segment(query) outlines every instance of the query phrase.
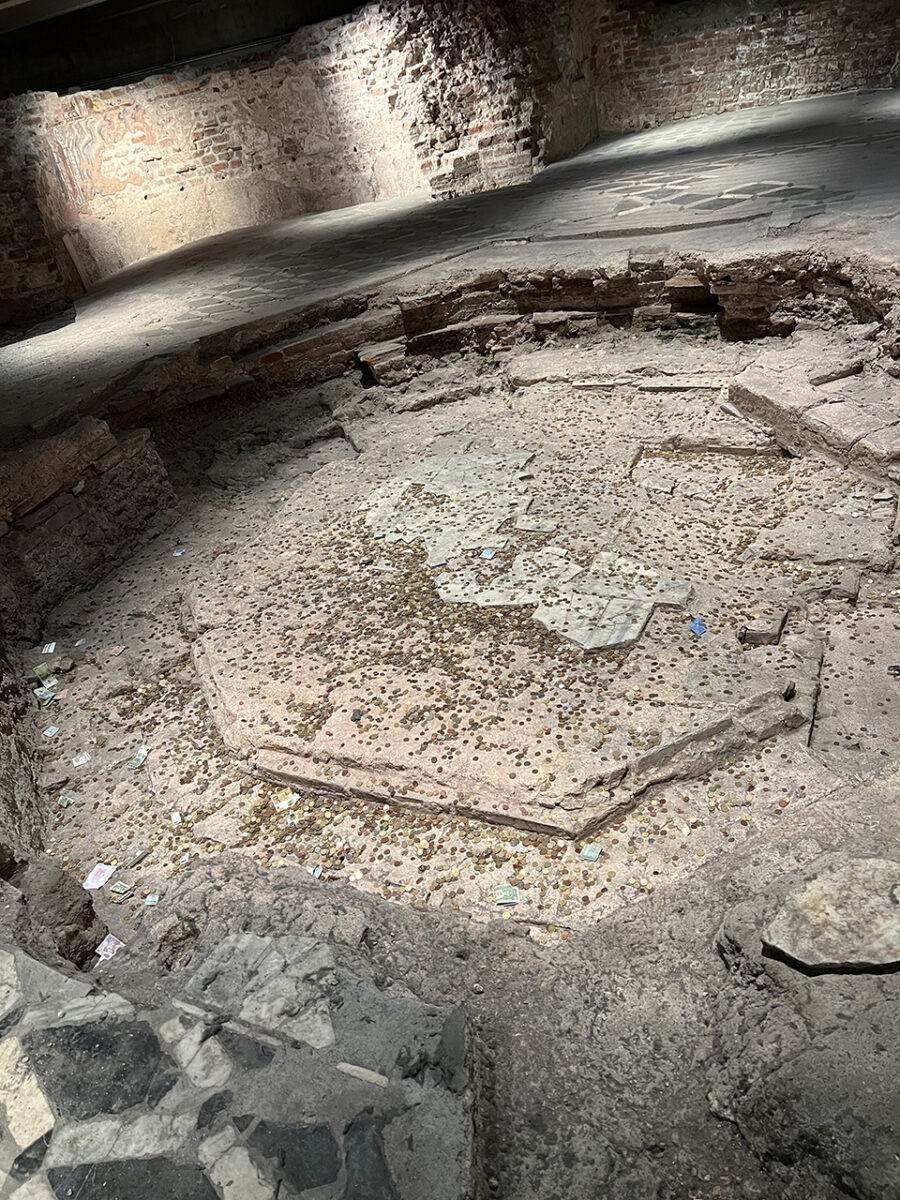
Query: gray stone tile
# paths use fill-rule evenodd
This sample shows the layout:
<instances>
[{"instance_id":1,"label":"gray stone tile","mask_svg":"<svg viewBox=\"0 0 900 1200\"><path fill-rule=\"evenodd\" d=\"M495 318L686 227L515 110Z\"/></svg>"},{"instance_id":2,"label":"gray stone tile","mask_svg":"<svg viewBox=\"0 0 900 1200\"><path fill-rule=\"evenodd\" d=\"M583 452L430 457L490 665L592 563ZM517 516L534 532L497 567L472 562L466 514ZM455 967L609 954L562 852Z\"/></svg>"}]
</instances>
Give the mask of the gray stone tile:
<instances>
[{"instance_id":1,"label":"gray stone tile","mask_svg":"<svg viewBox=\"0 0 900 1200\"><path fill-rule=\"evenodd\" d=\"M170 1064L153 1029L144 1022L120 1022L72 1026L36 1031L25 1035L21 1041L33 1070L61 1114L83 1120L101 1113L119 1113L144 1101L158 1070Z\"/></svg>"},{"instance_id":2,"label":"gray stone tile","mask_svg":"<svg viewBox=\"0 0 900 1200\"><path fill-rule=\"evenodd\" d=\"M151 1180L153 1200L221 1200L202 1170L197 1166L178 1165L163 1158L151 1158L131 1161L117 1161L56 1168L47 1173L56 1200L112 1200L147 1200L149 1184Z\"/></svg>"}]
</instances>

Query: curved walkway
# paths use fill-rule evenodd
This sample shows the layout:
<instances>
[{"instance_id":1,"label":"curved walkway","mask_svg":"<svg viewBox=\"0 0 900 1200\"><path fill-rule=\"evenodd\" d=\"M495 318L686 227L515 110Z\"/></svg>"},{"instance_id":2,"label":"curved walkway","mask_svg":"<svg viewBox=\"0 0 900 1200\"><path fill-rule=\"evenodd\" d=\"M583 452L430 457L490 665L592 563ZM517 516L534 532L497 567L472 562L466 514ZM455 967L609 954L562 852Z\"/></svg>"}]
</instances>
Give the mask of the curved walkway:
<instances>
[{"instance_id":1,"label":"curved walkway","mask_svg":"<svg viewBox=\"0 0 900 1200\"><path fill-rule=\"evenodd\" d=\"M619 248L650 244L700 250L773 248L781 235L861 249L891 264L900 245L900 91L883 91L833 96L693 120L602 143L544 171L529 184L435 204L422 197L366 205L228 233L144 262L115 276L79 303L76 322L0 350L0 440L87 406L92 394L143 360L183 350L199 338L350 291L370 288L423 264L446 260L483 244L505 244L514 259L517 243L603 237Z\"/></svg>"}]
</instances>

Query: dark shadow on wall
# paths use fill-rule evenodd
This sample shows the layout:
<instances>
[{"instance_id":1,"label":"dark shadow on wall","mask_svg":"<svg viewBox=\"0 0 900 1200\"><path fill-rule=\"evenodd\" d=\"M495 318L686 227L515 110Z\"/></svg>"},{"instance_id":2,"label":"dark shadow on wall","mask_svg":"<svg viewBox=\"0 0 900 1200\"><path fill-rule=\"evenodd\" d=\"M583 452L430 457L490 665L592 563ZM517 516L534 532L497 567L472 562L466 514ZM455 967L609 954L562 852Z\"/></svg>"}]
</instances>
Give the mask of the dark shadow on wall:
<instances>
[{"instance_id":1,"label":"dark shadow on wall","mask_svg":"<svg viewBox=\"0 0 900 1200\"><path fill-rule=\"evenodd\" d=\"M34 137L33 115L39 103L35 97L22 97L6 105L9 122L0 143L0 226L3 230L0 248L0 327L26 330L39 319L64 312L74 298L85 291L65 244L53 244L45 229L41 210L39 153Z\"/></svg>"},{"instance_id":2,"label":"dark shadow on wall","mask_svg":"<svg viewBox=\"0 0 900 1200\"><path fill-rule=\"evenodd\" d=\"M156 0L137 4L132 0L107 0L97 5L0 35L0 97L32 90L62 91L111 86L127 78L136 79L208 56L228 56L262 42L289 38L300 26L346 14L358 6L343 0L186 0Z\"/></svg>"}]
</instances>

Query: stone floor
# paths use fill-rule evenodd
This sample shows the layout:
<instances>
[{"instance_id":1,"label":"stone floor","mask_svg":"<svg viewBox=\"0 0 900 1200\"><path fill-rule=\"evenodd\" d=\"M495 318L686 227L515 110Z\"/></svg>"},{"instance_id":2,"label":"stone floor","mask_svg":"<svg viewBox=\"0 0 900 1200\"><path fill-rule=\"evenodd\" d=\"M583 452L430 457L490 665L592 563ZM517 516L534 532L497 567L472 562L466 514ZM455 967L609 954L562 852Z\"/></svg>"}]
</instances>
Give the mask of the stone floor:
<instances>
[{"instance_id":1,"label":"stone floor","mask_svg":"<svg viewBox=\"0 0 900 1200\"><path fill-rule=\"evenodd\" d=\"M6 946L0 955L1 1200L140 1195L148 1168L172 1197L416 1200L467 1195L470 1167L498 1200L576 1195L669 1200L832 1200L900 1195L896 1155L897 810L900 415L893 324L827 301L797 313L791 337L724 342L708 314L674 332L593 319L493 353L458 352L416 361L402 381L365 387L358 370L314 386L285 385L193 404L151 421L153 443L180 498L176 523L133 546L94 588L72 591L46 615L39 640L10 647L36 698L28 729L40 763L49 857L86 884L120 949L74 982ZM898 95L887 92L792 104L620 139L548 170L527 188L451 202L349 211L214 240L131 270L85 301L75 324L5 348L6 430L83 410L146 355L172 355L205 334L414 270L438 282L453 253L522 256L523 238L574 257L601 238L649 260L675 243L750 255L793 239L897 261Z\"/></svg>"},{"instance_id":2,"label":"stone floor","mask_svg":"<svg viewBox=\"0 0 900 1200\"><path fill-rule=\"evenodd\" d=\"M424 264L447 260L476 246L496 245L514 261L521 241L544 243L548 251L572 239L605 239L613 249L644 245L708 250L766 245L775 250L781 236L801 236L823 246L841 241L891 263L900 231L900 95L890 90L825 97L690 121L602 143L544 171L531 184L433 205L422 198L362 206L224 235L145 262L115 277L79 303L76 322L0 349L0 382L5 400L0 418L0 443L23 425L42 426L55 415L86 408L104 387L150 357L168 355L215 331L233 328L331 296L368 289Z\"/></svg>"},{"instance_id":3,"label":"stone floor","mask_svg":"<svg viewBox=\"0 0 900 1200\"><path fill-rule=\"evenodd\" d=\"M236 934L223 940L204 962L196 962L181 994L171 993L162 1006L147 1006L95 986L95 979L74 980L36 962L12 946L0 948L0 1100L4 1114L0 1144L0 1197L22 1200L133 1200L150 1195L173 1200L331 1200L463 1200L470 1195L471 1125L466 1016L381 992L338 965L327 945L312 938Z\"/></svg>"},{"instance_id":4,"label":"stone floor","mask_svg":"<svg viewBox=\"0 0 900 1200\"><path fill-rule=\"evenodd\" d=\"M183 494L185 519L136 553L89 595L75 593L46 621L46 641L23 655L29 670L48 668L56 700L35 725L49 803L59 806L48 849L82 879L98 861L117 868L107 918L122 935L189 865L232 847L264 864L299 863L324 882L344 881L389 899L514 921L543 944L565 938L778 824L788 806L799 809L883 768L895 755L897 585L890 573L897 503L893 489L813 452L788 456L770 428L742 415L728 400L728 381L745 379L774 353L768 344L611 331L592 346L557 345L514 355L492 368L465 356L411 384L407 399L468 377L479 384L447 405L386 411L382 394L349 378L329 384L332 402L345 404L342 438L326 423L319 441L293 446L302 397L220 414L176 415L159 444L174 476L206 464ZM850 331L798 333L780 345L781 360L816 364L870 345Z\"/></svg>"}]
</instances>

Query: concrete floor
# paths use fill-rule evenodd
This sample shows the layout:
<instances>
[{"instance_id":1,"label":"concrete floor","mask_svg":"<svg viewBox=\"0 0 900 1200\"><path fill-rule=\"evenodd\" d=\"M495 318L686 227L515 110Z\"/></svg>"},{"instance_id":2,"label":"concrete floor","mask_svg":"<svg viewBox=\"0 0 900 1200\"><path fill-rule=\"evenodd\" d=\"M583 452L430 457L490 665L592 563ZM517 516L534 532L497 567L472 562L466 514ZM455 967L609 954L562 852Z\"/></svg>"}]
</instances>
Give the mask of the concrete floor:
<instances>
[{"instance_id":1,"label":"concrete floor","mask_svg":"<svg viewBox=\"0 0 900 1200\"><path fill-rule=\"evenodd\" d=\"M887 548L896 507L881 486L814 456L786 458L771 437L723 410L721 391L701 375L661 394L640 387L647 361L686 362L698 347L626 332L596 348L541 349L518 358L513 373L533 383L508 388L497 368L495 388L419 411L374 415L352 422L351 444L333 438L300 452L271 435L263 447L238 449L248 426L273 420L263 404L227 417L178 415L182 454L196 436L216 445L215 485L185 491L179 524L137 549L88 594L75 592L48 617L42 638L77 665L65 678L66 697L38 716L34 732L48 778L64 779L68 801L48 835L48 852L80 880L99 862L125 864L148 849L137 873L125 873L136 895L104 916L129 941L149 893L167 897L185 867L235 849L267 868L290 864L400 903L467 913L477 921L512 920L541 945L567 939L761 836L775 838L787 810L815 825L822 805L858 773L877 774L894 758L893 584L867 564ZM495 588L516 558L539 593L559 594L559 569L614 558L621 578L687 580L688 595L655 610L638 642L585 653L570 639L541 631L530 604L450 603L444 593L470 569ZM486 533L474 506L492 489L455 487L476 545L428 567L418 534L452 526L452 499L403 493L381 529L363 516L393 493L397 472L455 462L463 479L477 476L478 456L505 455L528 465L514 489L538 528ZM614 388L587 393L553 377L562 359L595 374L613 359L629 378ZM720 376L738 370L761 346L700 342L705 368ZM855 607L830 595L852 563L863 580ZM739 631L772 626L777 644L743 647ZM826 692L820 737L808 729L820 678ZM514 907L498 906L496 888L519 888ZM29 668L56 661L37 648L24 652ZM473 359L446 369L475 380ZM689 432L695 450L665 451ZM855 660L852 642L863 638L867 664ZM708 632L694 635L691 620L702 613ZM782 704L786 683L797 699Z\"/></svg>"},{"instance_id":2,"label":"concrete floor","mask_svg":"<svg viewBox=\"0 0 900 1200\"><path fill-rule=\"evenodd\" d=\"M885 263L894 263L900 239L900 92L884 90L832 96L698 119L602 143L544 171L531 184L435 204L423 197L371 204L229 233L144 262L114 277L77 304L77 319L64 327L17 342L0 350L0 442L26 427L40 428L55 416L90 410L92 396L148 358L176 353L202 337L352 291L380 285L425 264L443 261L482 245L505 246L514 261L518 242L558 243L600 238L619 249L652 245L695 251L776 249L780 238L862 250Z\"/></svg>"}]
</instances>

